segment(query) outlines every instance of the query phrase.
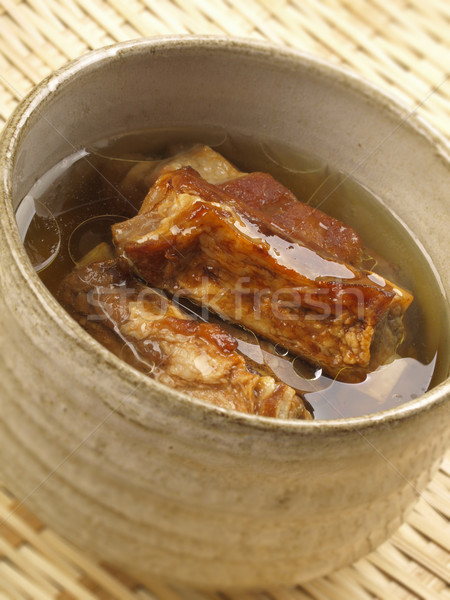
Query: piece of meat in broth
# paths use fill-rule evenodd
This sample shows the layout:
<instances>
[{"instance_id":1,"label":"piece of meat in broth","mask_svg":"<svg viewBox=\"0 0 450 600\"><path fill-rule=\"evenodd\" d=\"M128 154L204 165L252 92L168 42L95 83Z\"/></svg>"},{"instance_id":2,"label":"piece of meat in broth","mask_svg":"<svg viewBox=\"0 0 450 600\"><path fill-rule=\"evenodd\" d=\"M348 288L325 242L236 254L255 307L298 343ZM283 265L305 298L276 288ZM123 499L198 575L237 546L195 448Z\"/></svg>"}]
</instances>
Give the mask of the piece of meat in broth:
<instances>
[{"instance_id":1,"label":"piece of meat in broth","mask_svg":"<svg viewBox=\"0 0 450 600\"><path fill-rule=\"evenodd\" d=\"M197 144L192 147L164 160L154 160L138 161L124 172L125 161L112 161L105 160L99 168L107 181L113 183L117 193L122 197L127 199L137 210L141 208L144 198L159 176L167 172L186 166L191 166L196 170L208 181L215 184L221 183L242 175L242 173L223 157L208 146Z\"/></svg>"},{"instance_id":2,"label":"piece of meat in broth","mask_svg":"<svg viewBox=\"0 0 450 600\"><path fill-rule=\"evenodd\" d=\"M363 247L359 236L351 227L313 207L299 201L293 193L269 174L258 172L254 172L222 183L218 186L235 198L237 209L250 217L254 216L262 223L266 225L279 228L282 235L325 255L336 258L343 262L357 266L361 265L363 254Z\"/></svg>"},{"instance_id":3,"label":"piece of meat in broth","mask_svg":"<svg viewBox=\"0 0 450 600\"><path fill-rule=\"evenodd\" d=\"M130 193L132 187L139 188L142 199L146 196L139 212L148 212L159 198L152 187L159 176L189 165L200 174L202 178L228 192L238 204L240 210L272 225L281 227L285 235L289 235L292 240L356 266L361 264L363 253L361 239L355 231L340 221L298 200L292 192L267 173L244 173L235 168L228 160L208 146L198 145L154 167L144 164L133 167L123 182L125 193Z\"/></svg>"},{"instance_id":4,"label":"piece of meat in broth","mask_svg":"<svg viewBox=\"0 0 450 600\"><path fill-rule=\"evenodd\" d=\"M119 256L142 278L150 284L188 298L276 343L280 343L293 353L323 368L327 374L345 381L361 381L369 371L373 370L392 356L403 336L403 314L412 300L411 295L378 275L362 270L293 241L289 231L284 235L281 225L272 226L267 219L262 220L248 208L241 209L241 201L224 190L207 182L191 168L187 167L161 175L147 197L154 196L147 209L132 219L113 226L113 236Z\"/></svg>"},{"instance_id":5,"label":"piece of meat in broth","mask_svg":"<svg viewBox=\"0 0 450 600\"><path fill-rule=\"evenodd\" d=\"M292 388L268 375L258 373L248 367L244 357L236 350L238 341L218 325L199 322L183 312L164 296L138 282L133 276L120 270L117 259L86 264L77 268L62 281L58 296L62 304L75 319L94 337L114 353L156 380L184 393L219 407L262 416L292 419L310 419L311 415L305 407L302 399Z\"/></svg>"}]
</instances>

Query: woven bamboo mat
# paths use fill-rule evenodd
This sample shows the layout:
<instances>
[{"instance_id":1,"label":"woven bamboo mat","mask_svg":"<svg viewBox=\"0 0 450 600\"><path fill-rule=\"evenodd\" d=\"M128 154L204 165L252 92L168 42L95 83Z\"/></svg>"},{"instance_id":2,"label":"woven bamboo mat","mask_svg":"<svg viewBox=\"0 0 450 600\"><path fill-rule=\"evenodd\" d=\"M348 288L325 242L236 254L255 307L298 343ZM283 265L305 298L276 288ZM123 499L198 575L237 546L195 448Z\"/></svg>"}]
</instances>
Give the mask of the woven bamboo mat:
<instances>
[{"instance_id":1,"label":"woven bamboo mat","mask_svg":"<svg viewBox=\"0 0 450 600\"><path fill-rule=\"evenodd\" d=\"M444 0L248 0L0 0L0 128L23 95L49 72L89 50L111 43L144 36L168 33L222 34L263 39L308 51L351 69L395 94L445 135L450 136L450 2ZM450 453L408 520L392 538L375 552L348 568L295 589L273 589L251 594L203 594L185 591L157 582L150 589L102 565L93 563L26 512L4 487L0 486L0 560L0 600L123 600L142 599L165 600L378 600L450 600Z\"/></svg>"}]
</instances>

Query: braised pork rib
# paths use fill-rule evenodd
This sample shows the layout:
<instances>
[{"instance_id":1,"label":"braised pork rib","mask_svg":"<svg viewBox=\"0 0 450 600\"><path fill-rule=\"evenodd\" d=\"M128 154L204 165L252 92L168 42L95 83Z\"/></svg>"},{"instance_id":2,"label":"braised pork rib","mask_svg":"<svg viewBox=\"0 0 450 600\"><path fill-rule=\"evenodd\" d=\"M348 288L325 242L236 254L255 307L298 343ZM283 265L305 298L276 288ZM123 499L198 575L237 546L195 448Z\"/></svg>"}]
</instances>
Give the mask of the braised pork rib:
<instances>
[{"instance_id":1,"label":"braised pork rib","mask_svg":"<svg viewBox=\"0 0 450 600\"><path fill-rule=\"evenodd\" d=\"M72 316L94 337L111 351L154 379L175 389L216 406L262 416L284 418L310 419L311 415L305 407L302 399L292 388L264 373L259 373L249 365L237 350L238 341L217 324L199 322L181 310L162 294L143 285L130 274L120 269L117 259L86 263L77 268L64 279L59 289L59 300Z\"/></svg>"},{"instance_id":2,"label":"braised pork rib","mask_svg":"<svg viewBox=\"0 0 450 600\"><path fill-rule=\"evenodd\" d=\"M302 220L295 213L294 199L283 192L276 183L260 174L232 178L231 183L211 184L189 165L175 170L164 169L149 192L138 216L112 227L117 253L124 264L148 283L206 306L228 320L241 324L262 336L284 346L291 352L321 367L327 374L345 381L361 381L369 371L373 370L392 356L403 336L403 315L413 298L409 293L376 274L359 269L357 255L345 262L339 249L348 252L360 245L359 238L352 235L351 230L333 219L327 223L337 232L342 226L347 244L337 244L333 237L317 235L317 214ZM268 193L258 196L255 183L263 177ZM278 210L273 212L270 197L274 192ZM289 217L283 219L283 205Z\"/></svg>"},{"instance_id":3,"label":"braised pork rib","mask_svg":"<svg viewBox=\"0 0 450 600\"><path fill-rule=\"evenodd\" d=\"M363 249L360 237L352 228L304 202L300 202L291 191L267 173L245 173L238 170L220 154L206 145L197 145L155 166L148 163L140 163L131 169L121 184L124 194L130 194L130 189L139 189L142 197L148 192L139 212L148 212L157 199L157 188L152 187L159 176L186 166L192 167L207 182L218 186L229 193L239 205L240 210L257 216L259 220L281 227L284 235L289 235L291 239L330 256L357 266L362 263Z\"/></svg>"}]
</instances>

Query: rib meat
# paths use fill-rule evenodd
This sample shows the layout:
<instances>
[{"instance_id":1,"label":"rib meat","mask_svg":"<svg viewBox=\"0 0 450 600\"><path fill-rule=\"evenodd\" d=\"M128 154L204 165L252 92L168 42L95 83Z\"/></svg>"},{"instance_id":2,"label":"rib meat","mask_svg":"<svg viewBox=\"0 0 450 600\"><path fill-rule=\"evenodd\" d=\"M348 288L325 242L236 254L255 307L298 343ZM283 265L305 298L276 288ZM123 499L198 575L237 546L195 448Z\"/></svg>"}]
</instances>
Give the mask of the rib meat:
<instances>
[{"instance_id":1,"label":"rib meat","mask_svg":"<svg viewBox=\"0 0 450 600\"><path fill-rule=\"evenodd\" d=\"M244 199L206 181L192 168L185 167L163 173L149 192L139 215L125 222L113 226L113 236L120 257L142 278L150 284L191 299L275 342L280 343L292 352L322 367L327 374L345 381L359 381L393 355L403 335L402 315L412 300L411 295L378 275L358 268L324 252L319 252L296 240L289 222L285 228L281 220L274 224L260 214L260 206L255 210L251 204L244 205ZM307 220L304 227L313 227Z\"/></svg>"},{"instance_id":2,"label":"rib meat","mask_svg":"<svg viewBox=\"0 0 450 600\"><path fill-rule=\"evenodd\" d=\"M361 265L363 250L360 238L355 231L338 220L298 200L293 193L267 173L255 172L221 183L219 187L230 194L235 199L238 209L252 219L254 215L262 224L280 229L281 234L322 254L356 266Z\"/></svg>"},{"instance_id":3,"label":"rib meat","mask_svg":"<svg viewBox=\"0 0 450 600\"><path fill-rule=\"evenodd\" d=\"M178 153L168 159L139 161L134 163L130 169L128 162L119 160L113 161L107 159L102 161L98 167L103 175L105 194L111 195L111 186L120 197L125 199L139 210L147 193L156 180L162 174L186 166L191 166L196 170L209 182L217 184L239 177L242 173L223 157L208 146L198 144L189 149Z\"/></svg>"},{"instance_id":4,"label":"rib meat","mask_svg":"<svg viewBox=\"0 0 450 600\"><path fill-rule=\"evenodd\" d=\"M86 264L77 268L63 280L59 292L59 298L62 304L84 328L111 351L145 373L162 383L216 406L269 417L310 419L311 415L306 409L300 396L290 387L268 375L258 373L248 366L244 358L237 350L237 341L219 325L199 322L183 312L164 296L140 283L131 275L120 270L117 259Z\"/></svg>"},{"instance_id":5,"label":"rib meat","mask_svg":"<svg viewBox=\"0 0 450 600\"><path fill-rule=\"evenodd\" d=\"M282 228L284 235L289 235L291 239L320 252L357 266L362 263L363 249L360 237L353 229L340 221L298 200L292 192L267 173L244 173L238 170L227 160L208 146L198 145L187 151L179 154L155 167L144 163L133 167L123 181L124 190L127 195L132 186L139 187L143 199L146 192L142 191L145 186L147 191L151 188L142 205L140 212L148 212L157 198L153 186L157 177L186 166L191 166L209 183L217 185L231 195L239 206L239 210L251 216L255 215L260 220Z\"/></svg>"}]
</instances>

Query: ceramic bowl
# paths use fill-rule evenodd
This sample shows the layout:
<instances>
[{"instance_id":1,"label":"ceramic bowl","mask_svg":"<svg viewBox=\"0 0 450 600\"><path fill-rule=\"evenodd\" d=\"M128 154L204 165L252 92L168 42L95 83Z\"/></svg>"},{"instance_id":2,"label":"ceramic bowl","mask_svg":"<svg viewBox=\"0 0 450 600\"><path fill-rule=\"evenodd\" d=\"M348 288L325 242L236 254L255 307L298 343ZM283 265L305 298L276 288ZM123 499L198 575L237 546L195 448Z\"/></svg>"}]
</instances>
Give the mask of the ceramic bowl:
<instances>
[{"instance_id":1,"label":"ceramic bowl","mask_svg":"<svg viewBox=\"0 0 450 600\"><path fill-rule=\"evenodd\" d=\"M79 327L56 302L34 272L22 246L15 221L15 208L37 179L62 158L92 142L132 130L211 123L252 136L266 135L296 148L300 144L339 169L350 173L385 201L424 245L448 294L449 287L448 197L450 186L449 148L437 134L389 97L349 73L303 54L254 42L209 37L165 37L124 43L89 53L47 78L21 103L4 130L1 145L0 323L1 361L0 472L4 483L44 522L90 556L112 564L144 581L154 576L209 588L265 586L303 582L348 564L377 547L395 531L432 476L449 442L448 380L401 407L364 417L312 422L278 421L224 411L188 398L145 377L109 353Z\"/></svg>"}]
</instances>

